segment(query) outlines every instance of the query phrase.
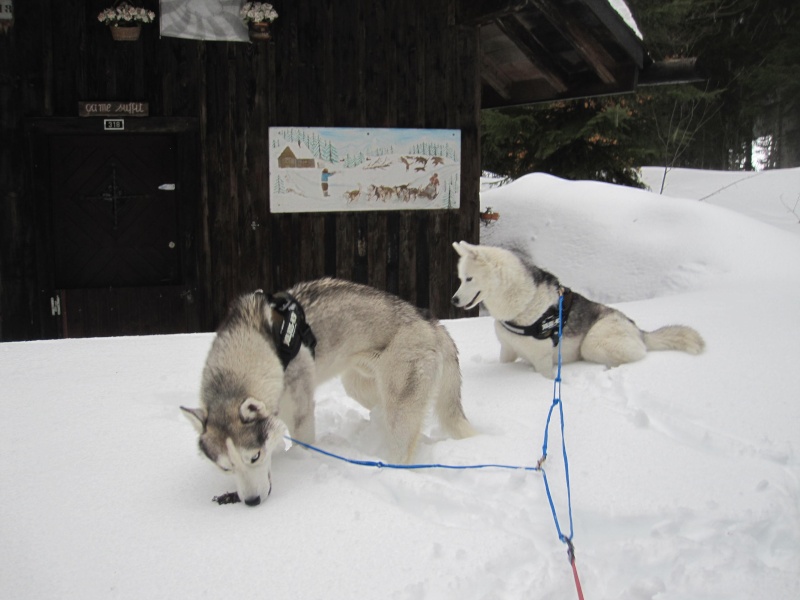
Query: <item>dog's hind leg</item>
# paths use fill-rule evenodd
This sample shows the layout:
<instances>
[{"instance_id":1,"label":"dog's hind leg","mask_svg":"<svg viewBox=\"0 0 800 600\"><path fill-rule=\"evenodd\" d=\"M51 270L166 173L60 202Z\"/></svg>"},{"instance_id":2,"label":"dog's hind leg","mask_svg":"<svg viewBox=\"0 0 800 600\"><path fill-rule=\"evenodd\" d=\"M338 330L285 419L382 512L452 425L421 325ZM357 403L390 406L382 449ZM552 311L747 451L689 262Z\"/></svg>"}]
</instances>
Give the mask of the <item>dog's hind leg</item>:
<instances>
[{"instance_id":1,"label":"dog's hind leg","mask_svg":"<svg viewBox=\"0 0 800 600\"><path fill-rule=\"evenodd\" d=\"M643 359L647 351L641 332L632 321L620 313L613 313L600 319L590 328L583 341L580 348L581 357L585 360L613 367Z\"/></svg>"},{"instance_id":2,"label":"dog's hind leg","mask_svg":"<svg viewBox=\"0 0 800 600\"><path fill-rule=\"evenodd\" d=\"M459 439L472 436L476 433L464 414L461 398L462 378L458 358L457 348L447 332L439 325L437 329L438 340L443 355L434 385L436 414L441 425L452 438Z\"/></svg>"},{"instance_id":3,"label":"dog's hind leg","mask_svg":"<svg viewBox=\"0 0 800 600\"><path fill-rule=\"evenodd\" d=\"M421 429L427 412L429 398L433 393L433 384L437 370L436 357L422 351L416 360L396 361L386 360L379 374L376 382L380 389L380 396L383 402L389 437L391 459L396 462L407 464L413 459Z\"/></svg>"}]
</instances>

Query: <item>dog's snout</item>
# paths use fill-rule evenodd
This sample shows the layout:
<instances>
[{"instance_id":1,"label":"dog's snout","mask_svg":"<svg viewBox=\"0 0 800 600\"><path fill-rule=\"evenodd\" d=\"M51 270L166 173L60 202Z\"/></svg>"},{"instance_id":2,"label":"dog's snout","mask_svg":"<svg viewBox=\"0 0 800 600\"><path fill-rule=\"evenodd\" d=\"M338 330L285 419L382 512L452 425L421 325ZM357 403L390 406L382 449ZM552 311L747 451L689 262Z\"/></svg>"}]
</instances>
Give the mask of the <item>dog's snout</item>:
<instances>
[{"instance_id":1,"label":"dog's snout","mask_svg":"<svg viewBox=\"0 0 800 600\"><path fill-rule=\"evenodd\" d=\"M451 302L453 305L458 307L460 305L459 303L459 299L457 295L455 295L451 298Z\"/></svg>"},{"instance_id":2,"label":"dog's snout","mask_svg":"<svg viewBox=\"0 0 800 600\"><path fill-rule=\"evenodd\" d=\"M248 506L257 506L260 504L261 500L260 496L256 496L256 497L245 499L244 503Z\"/></svg>"}]
</instances>

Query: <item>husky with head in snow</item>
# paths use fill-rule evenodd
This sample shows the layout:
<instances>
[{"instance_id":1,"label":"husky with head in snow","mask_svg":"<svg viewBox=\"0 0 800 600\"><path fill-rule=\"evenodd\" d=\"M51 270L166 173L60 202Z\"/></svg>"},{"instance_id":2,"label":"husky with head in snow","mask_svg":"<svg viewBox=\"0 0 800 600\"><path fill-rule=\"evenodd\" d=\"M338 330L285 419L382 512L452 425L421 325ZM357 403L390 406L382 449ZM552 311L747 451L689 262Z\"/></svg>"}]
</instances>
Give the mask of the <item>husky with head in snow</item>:
<instances>
[{"instance_id":1,"label":"husky with head in snow","mask_svg":"<svg viewBox=\"0 0 800 600\"><path fill-rule=\"evenodd\" d=\"M367 409L382 408L386 421L391 461L407 464L412 459L429 405L433 405L441 425L453 438L464 438L474 433L461 408L461 376L456 345L440 322L424 317L417 308L392 295L360 284L328 278L299 284L274 296L258 292L239 297L218 329L207 358L201 381L200 409L181 408L198 431L200 449L215 465L235 475L238 497L248 505L258 505L271 491L271 453L283 441L285 433L303 443L314 443L314 388L324 381L340 375L346 392Z\"/></svg>"},{"instance_id":2,"label":"husky with head in snow","mask_svg":"<svg viewBox=\"0 0 800 600\"><path fill-rule=\"evenodd\" d=\"M612 367L640 360L651 350L677 350L693 354L702 353L705 341L694 329L681 325L666 326L651 332L641 331L634 322L618 310L590 300L562 286L554 275L528 263L511 251L497 247L472 245L462 241L452 244L459 256L458 273L461 284L452 299L454 306L470 309L481 303L495 320L495 330L501 347L500 362L511 362L520 357L531 363L537 372L552 379L557 365L559 324L562 328L562 363L584 360ZM558 316L561 303L561 322Z\"/></svg>"}]
</instances>

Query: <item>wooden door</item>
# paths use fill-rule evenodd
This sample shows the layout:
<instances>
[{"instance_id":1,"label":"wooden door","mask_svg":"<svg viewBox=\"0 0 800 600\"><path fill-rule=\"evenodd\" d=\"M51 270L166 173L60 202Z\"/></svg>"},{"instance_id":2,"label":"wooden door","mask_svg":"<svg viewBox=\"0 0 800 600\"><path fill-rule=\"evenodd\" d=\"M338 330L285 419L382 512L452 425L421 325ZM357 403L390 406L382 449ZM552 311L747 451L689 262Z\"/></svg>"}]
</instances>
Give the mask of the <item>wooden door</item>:
<instances>
[{"instance_id":1,"label":"wooden door","mask_svg":"<svg viewBox=\"0 0 800 600\"><path fill-rule=\"evenodd\" d=\"M183 245L180 183L177 179L176 136L169 134L113 134L52 135L49 139L53 262L55 295L52 301L52 310L59 317L62 337L83 337L187 332L191 329L192 293L185 287L182 250Z\"/></svg>"}]
</instances>

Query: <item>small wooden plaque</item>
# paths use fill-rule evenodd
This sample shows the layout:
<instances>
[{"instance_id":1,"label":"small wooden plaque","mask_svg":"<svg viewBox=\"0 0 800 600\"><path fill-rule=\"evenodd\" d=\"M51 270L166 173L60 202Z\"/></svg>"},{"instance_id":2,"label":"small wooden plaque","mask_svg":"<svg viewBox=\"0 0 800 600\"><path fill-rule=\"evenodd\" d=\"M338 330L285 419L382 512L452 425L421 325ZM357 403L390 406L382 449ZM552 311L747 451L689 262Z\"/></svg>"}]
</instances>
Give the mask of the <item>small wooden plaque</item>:
<instances>
[{"instance_id":1,"label":"small wooden plaque","mask_svg":"<svg viewBox=\"0 0 800 600\"><path fill-rule=\"evenodd\" d=\"M145 102L121 101L78 101L78 112L80 117L145 117L149 116L149 103Z\"/></svg>"}]
</instances>

